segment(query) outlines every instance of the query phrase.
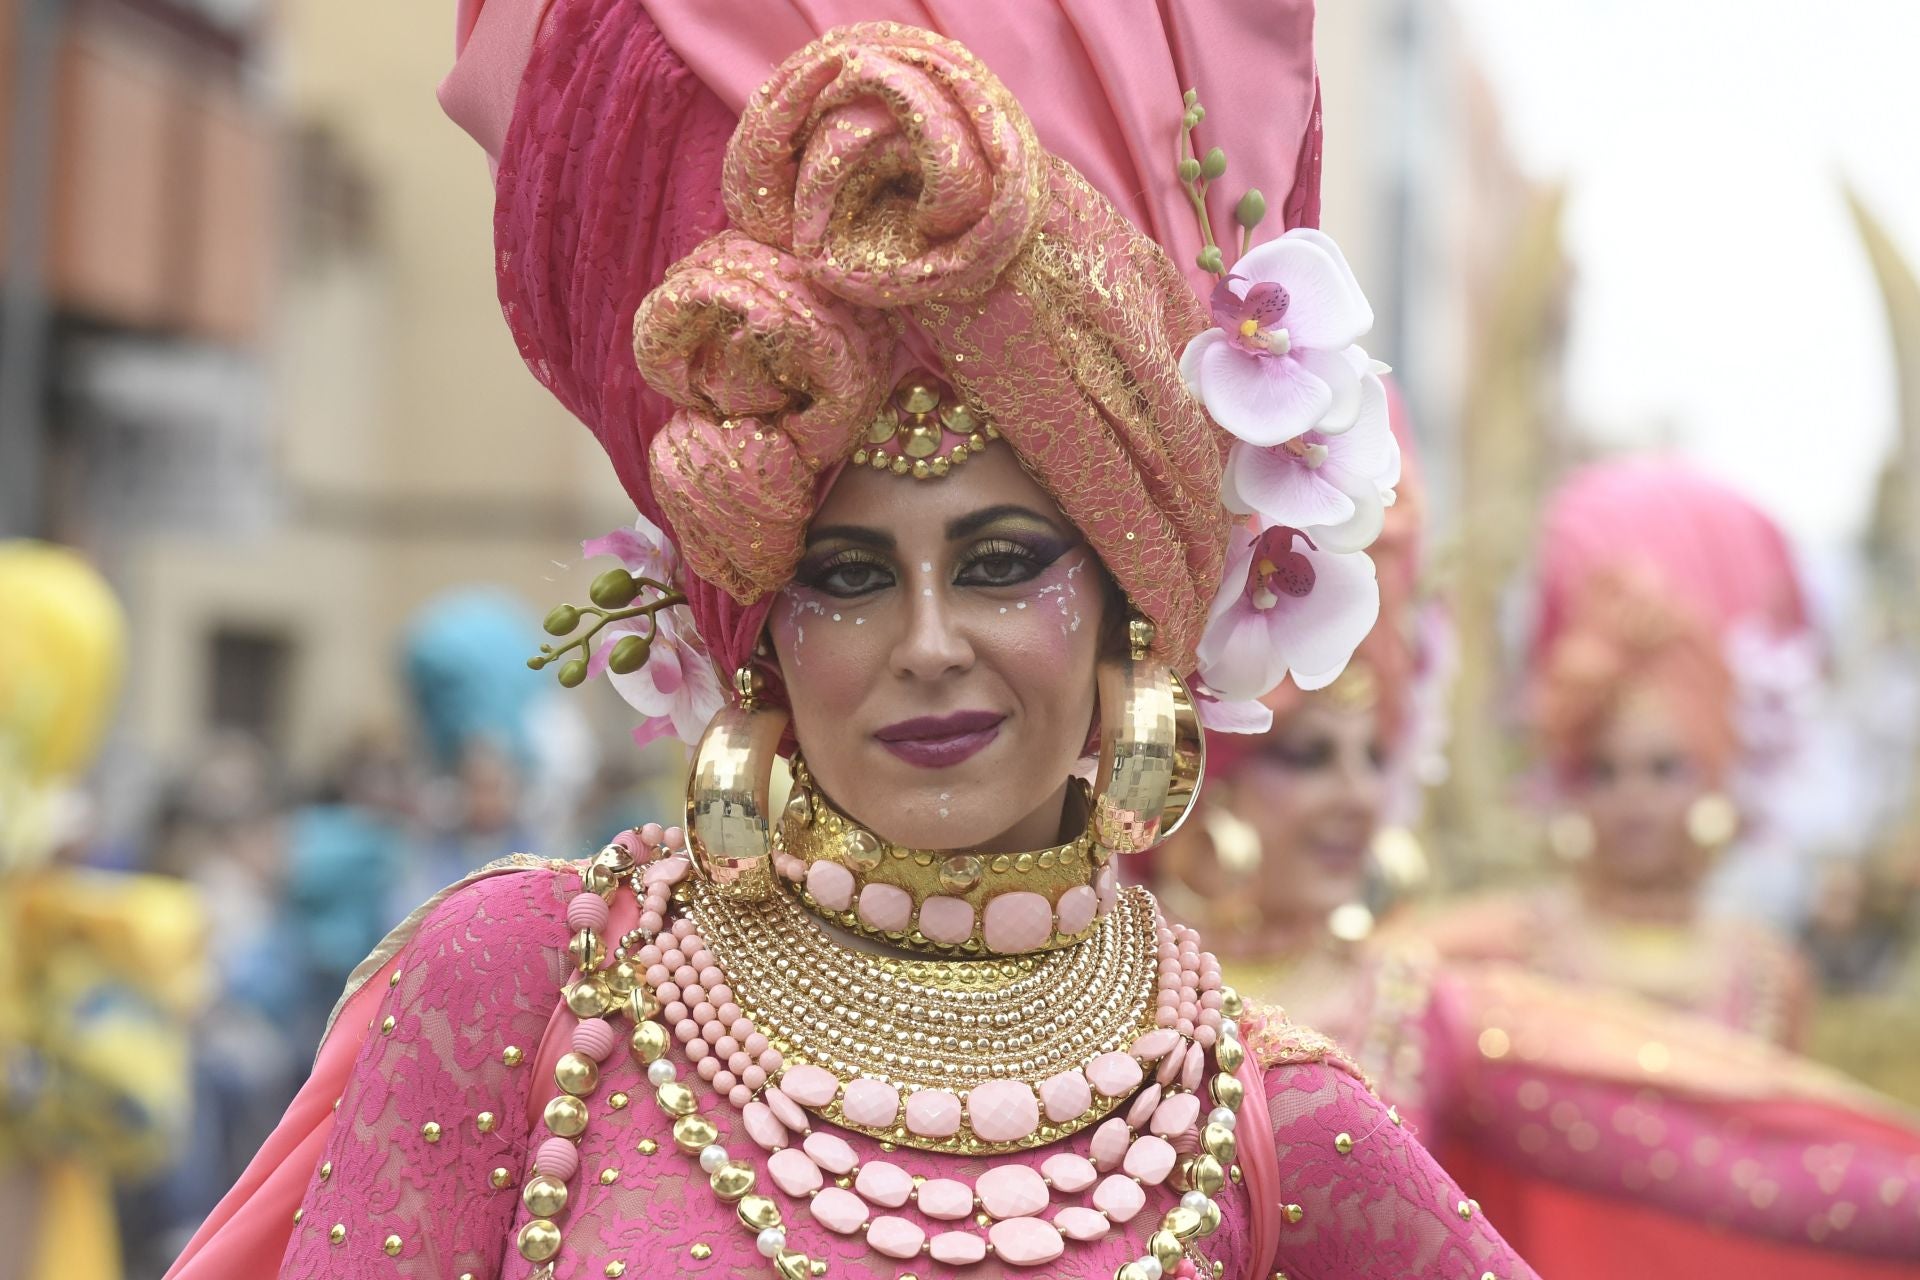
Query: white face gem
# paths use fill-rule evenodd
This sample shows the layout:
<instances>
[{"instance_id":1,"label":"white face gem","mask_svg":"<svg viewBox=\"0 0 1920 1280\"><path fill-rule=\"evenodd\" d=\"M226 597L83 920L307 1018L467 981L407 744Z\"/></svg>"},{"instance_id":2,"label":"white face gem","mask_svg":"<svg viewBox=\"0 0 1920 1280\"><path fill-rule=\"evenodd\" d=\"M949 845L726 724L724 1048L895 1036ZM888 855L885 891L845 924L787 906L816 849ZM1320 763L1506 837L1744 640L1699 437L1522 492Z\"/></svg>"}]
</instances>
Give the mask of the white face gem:
<instances>
[{"instance_id":1,"label":"white face gem","mask_svg":"<svg viewBox=\"0 0 1920 1280\"><path fill-rule=\"evenodd\" d=\"M837 623L842 621L842 614L836 612L831 615L832 620Z\"/></svg>"},{"instance_id":2,"label":"white face gem","mask_svg":"<svg viewBox=\"0 0 1920 1280\"><path fill-rule=\"evenodd\" d=\"M931 562L926 562L922 561L920 568L923 573L931 573L933 570L933 566Z\"/></svg>"}]
</instances>

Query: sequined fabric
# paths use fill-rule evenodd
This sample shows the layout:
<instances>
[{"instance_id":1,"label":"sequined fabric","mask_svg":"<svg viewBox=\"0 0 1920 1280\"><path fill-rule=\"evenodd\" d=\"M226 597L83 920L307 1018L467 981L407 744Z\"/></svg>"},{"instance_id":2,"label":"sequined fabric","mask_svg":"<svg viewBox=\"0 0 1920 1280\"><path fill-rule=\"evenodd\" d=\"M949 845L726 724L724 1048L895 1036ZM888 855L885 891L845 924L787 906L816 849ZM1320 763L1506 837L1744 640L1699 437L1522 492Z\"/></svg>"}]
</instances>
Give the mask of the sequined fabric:
<instances>
[{"instance_id":1,"label":"sequined fabric","mask_svg":"<svg viewBox=\"0 0 1920 1280\"><path fill-rule=\"evenodd\" d=\"M580 885L577 870L513 869L478 880L445 899L369 986L371 1024L343 1021L332 1034L361 1041L304 1182L267 1178L216 1215L224 1231L253 1231L284 1250L282 1277L522 1280L536 1272L514 1249L514 1233L529 1217L518 1201L541 1108L555 1090L541 1070L566 1042L574 1022L558 999L566 972L564 904ZM1324 1040L1292 1027L1257 1040L1277 1163L1265 1185L1229 1183L1220 1195L1224 1226L1202 1245L1228 1277L1407 1278L1446 1274L1532 1276L1486 1223L1453 1212L1462 1194L1348 1068L1329 1061ZM556 1280L606 1277L610 1263L625 1263L626 1275L770 1276L770 1266L688 1156L679 1152L637 1064L624 1052L613 1059L595 1092ZM906 1267L815 1224L805 1207L777 1193L796 1245L829 1262L832 1274L892 1280L901 1273L946 1274L924 1260ZM1104 1278L1142 1251L1145 1235L1176 1194L1158 1187L1134 1221L1028 1275ZM974 1179L988 1167L977 1160L903 1150L883 1154L911 1174ZM729 1148L759 1158L729 1107L707 1099ZM214 1280L195 1257L231 1256L203 1237L172 1274L184 1280ZM1274 1256L1251 1257L1256 1209L1267 1214ZM1084 1135L1018 1158L1034 1166L1057 1150L1085 1151ZM862 1161L883 1157L877 1143L845 1133ZM251 1274L271 1274L276 1259L265 1257ZM1249 1117L1240 1139L1260 1131Z\"/></svg>"}]
</instances>

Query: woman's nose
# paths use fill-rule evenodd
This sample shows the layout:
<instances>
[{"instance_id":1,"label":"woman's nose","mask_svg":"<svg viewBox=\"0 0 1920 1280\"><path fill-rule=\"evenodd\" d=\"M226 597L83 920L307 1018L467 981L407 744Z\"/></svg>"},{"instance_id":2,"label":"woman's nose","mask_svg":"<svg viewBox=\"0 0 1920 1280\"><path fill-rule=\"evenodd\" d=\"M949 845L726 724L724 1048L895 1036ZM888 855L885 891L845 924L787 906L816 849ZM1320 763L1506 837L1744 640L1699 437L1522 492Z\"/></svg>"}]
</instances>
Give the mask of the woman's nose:
<instances>
[{"instance_id":1,"label":"woman's nose","mask_svg":"<svg viewBox=\"0 0 1920 1280\"><path fill-rule=\"evenodd\" d=\"M918 581L912 584L905 629L893 655L895 673L925 680L932 680L970 668L974 653L949 594L934 582Z\"/></svg>"}]
</instances>

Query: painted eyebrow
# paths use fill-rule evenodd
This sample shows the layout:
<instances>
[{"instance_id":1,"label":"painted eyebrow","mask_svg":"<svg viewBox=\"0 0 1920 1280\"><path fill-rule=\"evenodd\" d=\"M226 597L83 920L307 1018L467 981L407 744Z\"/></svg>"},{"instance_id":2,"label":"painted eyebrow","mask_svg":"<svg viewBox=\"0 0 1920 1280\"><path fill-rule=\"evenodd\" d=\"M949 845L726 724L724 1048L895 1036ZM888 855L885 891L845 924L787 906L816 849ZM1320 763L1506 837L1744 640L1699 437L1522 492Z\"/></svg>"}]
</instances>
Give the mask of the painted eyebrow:
<instances>
[{"instance_id":1,"label":"painted eyebrow","mask_svg":"<svg viewBox=\"0 0 1920 1280\"><path fill-rule=\"evenodd\" d=\"M1000 520L1008 518L1024 518L1051 528L1057 528L1056 523L1040 513L1017 504L999 504L957 517L946 524L945 535L948 541L961 540ZM895 549L896 541L891 534L868 526L852 525L817 526L809 531L808 543L835 539L887 551Z\"/></svg>"}]
</instances>

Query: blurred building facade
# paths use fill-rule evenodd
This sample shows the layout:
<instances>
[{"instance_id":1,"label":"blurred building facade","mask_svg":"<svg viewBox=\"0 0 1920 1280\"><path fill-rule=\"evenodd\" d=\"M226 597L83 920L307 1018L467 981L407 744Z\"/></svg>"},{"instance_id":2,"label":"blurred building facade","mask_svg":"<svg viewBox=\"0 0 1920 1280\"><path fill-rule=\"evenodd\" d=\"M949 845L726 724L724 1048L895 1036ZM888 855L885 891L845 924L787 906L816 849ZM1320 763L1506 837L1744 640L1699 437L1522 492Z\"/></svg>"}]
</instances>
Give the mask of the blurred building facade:
<instances>
[{"instance_id":1,"label":"blurred building facade","mask_svg":"<svg viewBox=\"0 0 1920 1280\"><path fill-rule=\"evenodd\" d=\"M106 568L130 607L136 652L123 731L124 765L176 763L217 729L248 732L296 769L307 769L361 732L400 720L396 637L417 605L449 588L484 581L526 598L531 616L583 586L572 562L578 541L632 517L595 444L526 373L492 299L489 180L483 159L441 115L431 89L451 61L451 13L436 5L366 7L314 0L276 4L91 0L49 6L52 22L25 9L49 0L0 0L0 40L36 16L62 49L47 131L43 438L32 456L38 511L10 513L9 526L85 546Z\"/></svg>"}]
</instances>

